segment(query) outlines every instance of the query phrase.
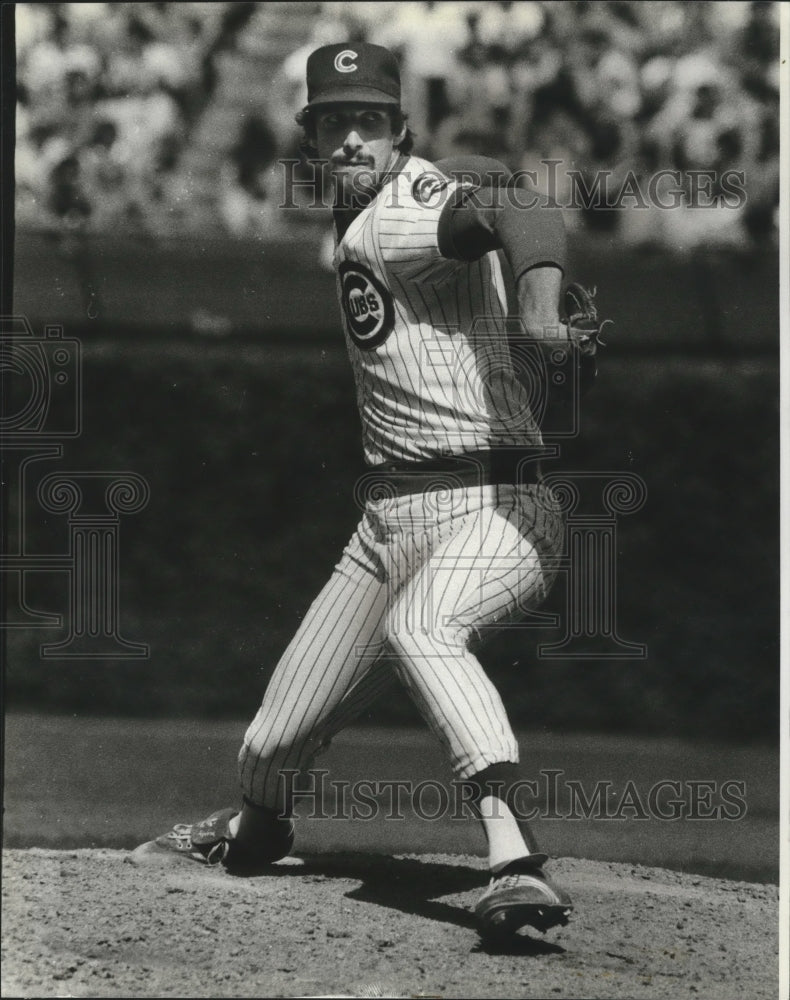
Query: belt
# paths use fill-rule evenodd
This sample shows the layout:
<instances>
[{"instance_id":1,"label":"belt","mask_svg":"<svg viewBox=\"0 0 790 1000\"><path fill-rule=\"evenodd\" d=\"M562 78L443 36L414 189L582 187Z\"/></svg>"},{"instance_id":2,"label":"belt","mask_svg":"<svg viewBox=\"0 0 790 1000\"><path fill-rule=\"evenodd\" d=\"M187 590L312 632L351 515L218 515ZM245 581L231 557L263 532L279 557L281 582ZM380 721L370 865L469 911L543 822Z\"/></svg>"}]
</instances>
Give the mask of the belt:
<instances>
[{"instance_id":1,"label":"belt","mask_svg":"<svg viewBox=\"0 0 790 1000\"><path fill-rule=\"evenodd\" d=\"M530 447L507 447L442 456L417 462L387 462L369 468L357 485L367 497L387 496L492 485L516 485L540 482L542 478L541 458L557 457L558 446L534 446Z\"/></svg>"}]
</instances>

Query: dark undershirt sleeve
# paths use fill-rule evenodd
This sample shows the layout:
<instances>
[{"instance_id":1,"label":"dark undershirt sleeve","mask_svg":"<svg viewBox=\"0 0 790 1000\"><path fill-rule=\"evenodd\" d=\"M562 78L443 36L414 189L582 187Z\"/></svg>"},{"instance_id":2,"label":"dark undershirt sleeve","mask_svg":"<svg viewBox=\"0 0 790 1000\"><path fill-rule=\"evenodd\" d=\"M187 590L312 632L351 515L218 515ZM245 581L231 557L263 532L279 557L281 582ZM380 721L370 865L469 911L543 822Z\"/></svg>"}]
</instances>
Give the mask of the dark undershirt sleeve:
<instances>
[{"instance_id":1,"label":"dark undershirt sleeve","mask_svg":"<svg viewBox=\"0 0 790 1000\"><path fill-rule=\"evenodd\" d=\"M549 199L533 190L486 186L460 188L444 207L438 224L438 242L440 253L449 259L474 260L493 250L504 249L516 280L526 271L535 266L558 266L564 273L566 265L566 234L561 210L550 203Z\"/></svg>"}]
</instances>

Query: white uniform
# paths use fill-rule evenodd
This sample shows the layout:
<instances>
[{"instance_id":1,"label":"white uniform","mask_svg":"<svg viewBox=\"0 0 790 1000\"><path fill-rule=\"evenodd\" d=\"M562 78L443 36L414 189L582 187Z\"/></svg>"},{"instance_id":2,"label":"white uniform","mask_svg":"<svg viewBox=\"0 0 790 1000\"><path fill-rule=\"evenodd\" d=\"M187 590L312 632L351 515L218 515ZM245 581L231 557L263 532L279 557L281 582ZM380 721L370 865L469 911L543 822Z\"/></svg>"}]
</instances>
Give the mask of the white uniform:
<instances>
[{"instance_id":1,"label":"white uniform","mask_svg":"<svg viewBox=\"0 0 790 1000\"><path fill-rule=\"evenodd\" d=\"M375 202L355 218L337 247L334 262L348 348L356 382L366 461L372 465L391 459L422 459L500 446L541 444L540 434L530 413L526 390L512 370L505 329L506 295L498 258L493 252L471 263L441 257L436 233L442 209L458 185L455 181L444 183L429 162L410 156L401 171L383 188Z\"/></svg>"},{"instance_id":2,"label":"white uniform","mask_svg":"<svg viewBox=\"0 0 790 1000\"><path fill-rule=\"evenodd\" d=\"M394 494L383 484L368 488L363 476L357 493L363 515L331 578L314 602L274 672L260 708L246 734L239 761L243 794L253 803L281 809L285 790L280 771L303 769L336 732L362 712L397 675L446 751L456 777L465 780L493 763L518 760L518 750L502 701L468 646L470 637L541 602L554 576L553 561L560 548L564 526L557 504L543 485L477 485ZM366 461L373 466L402 461L415 462L509 446L540 446L541 440L524 388L513 372L507 343L505 290L496 253L472 262L445 259L439 251L438 226L442 207L456 182L437 181L435 167L411 156L382 188L374 202L353 219L337 245L335 263L346 340L356 382Z\"/></svg>"}]
</instances>

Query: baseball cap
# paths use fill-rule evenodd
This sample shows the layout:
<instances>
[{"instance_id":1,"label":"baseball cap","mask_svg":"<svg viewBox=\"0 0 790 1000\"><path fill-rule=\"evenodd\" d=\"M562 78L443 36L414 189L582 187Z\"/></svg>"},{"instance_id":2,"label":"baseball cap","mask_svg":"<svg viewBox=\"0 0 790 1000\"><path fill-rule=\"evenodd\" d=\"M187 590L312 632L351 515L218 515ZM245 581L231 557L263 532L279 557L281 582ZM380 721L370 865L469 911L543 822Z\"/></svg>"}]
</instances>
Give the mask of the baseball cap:
<instances>
[{"instance_id":1,"label":"baseball cap","mask_svg":"<svg viewBox=\"0 0 790 1000\"><path fill-rule=\"evenodd\" d=\"M345 102L351 102L400 105L401 88L399 67L395 56L386 48L366 42L348 42L324 46L311 53L307 62L307 76L308 106Z\"/></svg>"}]
</instances>

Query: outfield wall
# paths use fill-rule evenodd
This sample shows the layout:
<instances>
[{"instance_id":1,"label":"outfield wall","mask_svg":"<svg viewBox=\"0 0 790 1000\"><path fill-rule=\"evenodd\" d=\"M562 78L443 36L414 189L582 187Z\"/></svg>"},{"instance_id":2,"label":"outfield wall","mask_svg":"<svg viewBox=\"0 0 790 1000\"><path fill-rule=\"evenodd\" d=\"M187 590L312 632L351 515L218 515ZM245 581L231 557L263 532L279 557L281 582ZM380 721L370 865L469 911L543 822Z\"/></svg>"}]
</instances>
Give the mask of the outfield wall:
<instances>
[{"instance_id":1,"label":"outfield wall","mask_svg":"<svg viewBox=\"0 0 790 1000\"><path fill-rule=\"evenodd\" d=\"M339 324L332 274L319 262L320 245L328 229L314 228L264 242L195 238L161 241L129 236L67 237L27 232L17 233L15 291L16 309L36 323L59 322L86 332L102 327L143 331L159 336L189 330L210 337L239 333L265 337L295 336L320 339L335 337ZM600 313L615 319L611 338L614 349L675 350L717 354L726 350L769 351L778 348L778 256L773 249L753 254L695 251L684 254L626 248L609 238L572 237L568 277L598 288Z\"/></svg>"}]
</instances>

